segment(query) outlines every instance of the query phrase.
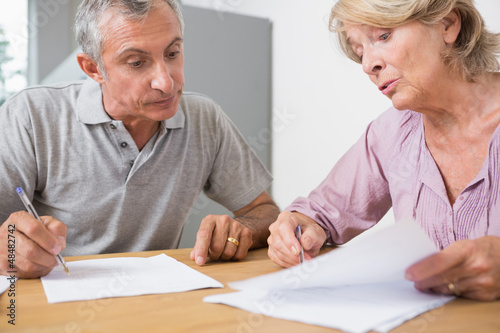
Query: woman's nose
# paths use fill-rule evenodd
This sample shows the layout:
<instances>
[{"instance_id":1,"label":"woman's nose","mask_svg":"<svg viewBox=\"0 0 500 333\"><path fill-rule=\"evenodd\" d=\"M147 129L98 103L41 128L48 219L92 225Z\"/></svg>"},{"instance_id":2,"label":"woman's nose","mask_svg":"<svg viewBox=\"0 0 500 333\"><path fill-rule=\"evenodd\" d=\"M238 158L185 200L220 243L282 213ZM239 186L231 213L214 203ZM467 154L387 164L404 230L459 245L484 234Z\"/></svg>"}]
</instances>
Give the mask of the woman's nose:
<instances>
[{"instance_id":1,"label":"woman's nose","mask_svg":"<svg viewBox=\"0 0 500 333\"><path fill-rule=\"evenodd\" d=\"M379 73L384 67L384 63L381 57L373 50L369 48L365 48L364 53L363 51L362 64L363 70L366 74L371 75Z\"/></svg>"}]
</instances>

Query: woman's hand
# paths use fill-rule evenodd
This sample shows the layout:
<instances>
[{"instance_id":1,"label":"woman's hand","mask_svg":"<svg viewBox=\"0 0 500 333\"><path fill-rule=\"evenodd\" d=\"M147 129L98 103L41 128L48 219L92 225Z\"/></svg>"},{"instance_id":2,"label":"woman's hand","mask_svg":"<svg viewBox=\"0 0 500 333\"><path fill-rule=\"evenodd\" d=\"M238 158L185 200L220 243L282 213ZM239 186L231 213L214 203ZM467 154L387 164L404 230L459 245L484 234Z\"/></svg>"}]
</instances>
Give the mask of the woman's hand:
<instances>
[{"instance_id":1,"label":"woman's hand","mask_svg":"<svg viewBox=\"0 0 500 333\"><path fill-rule=\"evenodd\" d=\"M415 287L422 291L430 291L445 294L452 294L483 301L492 301L500 298L500 237L492 236L488 236L477 239L457 241L444 250L413 265L406 270L406 279L415 282Z\"/></svg>"},{"instance_id":2,"label":"woman's hand","mask_svg":"<svg viewBox=\"0 0 500 333\"><path fill-rule=\"evenodd\" d=\"M268 239L269 248L268 254L272 261L283 267L290 267L299 263L299 256L301 245L303 246L305 259L308 260L318 255L319 251L326 240L326 235L324 231L315 221L304 215L299 213L285 212L280 213L277 220L269 227L271 234ZM295 229L300 224L302 231L302 235L299 242L295 235Z\"/></svg>"}]
</instances>

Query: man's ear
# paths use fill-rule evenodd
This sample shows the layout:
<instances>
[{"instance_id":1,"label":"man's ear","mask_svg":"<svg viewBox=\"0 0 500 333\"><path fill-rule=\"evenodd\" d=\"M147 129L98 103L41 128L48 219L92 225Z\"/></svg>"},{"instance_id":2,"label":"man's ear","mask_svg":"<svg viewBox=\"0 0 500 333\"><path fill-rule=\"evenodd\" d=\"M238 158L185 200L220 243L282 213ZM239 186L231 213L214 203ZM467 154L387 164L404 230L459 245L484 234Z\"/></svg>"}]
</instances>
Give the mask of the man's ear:
<instances>
[{"instance_id":1,"label":"man's ear","mask_svg":"<svg viewBox=\"0 0 500 333\"><path fill-rule=\"evenodd\" d=\"M102 84L105 81L102 74L98 67L97 63L88 55L85 53L78 53L77 56L77 61L80 67L89 77L93 79L97 82Z\"/></svg>"},{"instance_id":2,"label":"man's ear","mask_svg":"<svg viewBox=\"0 0 500 333\"><path fill-rule=\"evenodd\" d=\"M449 14L444 17L442 22L444 26L443 35L444 42L448 45L452 45L456 40L460 32L461 28L461 17L460 13L457 9L453 9Z\"/></svg>"}]
</instances>

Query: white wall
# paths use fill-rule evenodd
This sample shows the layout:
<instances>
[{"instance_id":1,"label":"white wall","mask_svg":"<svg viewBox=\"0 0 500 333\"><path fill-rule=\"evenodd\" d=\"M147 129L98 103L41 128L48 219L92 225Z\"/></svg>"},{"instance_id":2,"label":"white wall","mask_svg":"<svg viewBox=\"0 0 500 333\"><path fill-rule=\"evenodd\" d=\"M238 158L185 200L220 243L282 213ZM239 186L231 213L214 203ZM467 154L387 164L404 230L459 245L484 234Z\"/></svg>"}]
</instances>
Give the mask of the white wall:
<instances>
[{"instance_id":1,"label":"white wall","mask_svg":"<svg viewBox=\"0 0 500 333\"><path fill-rule=\"evenodd\" d=\"M362 71L360 66L346 59L338 50L335 40L327 29L329 14L335 0L183 0L184 4L220 10L219 17L223 19L224 11L269 18L273 23L273 110L275 117L273 124L273 165L272 172L274 176L273 195L278 204L282 209L298 196L305 196L316 187L346 150L358 139L369 122L391 105L390 101L379 92ZM488 27L495 32L500 32L500 0L477 0L476 4L484 16ZM392 212L383 220L386 224L393 220Z\"/></svg>"}]
</instances>

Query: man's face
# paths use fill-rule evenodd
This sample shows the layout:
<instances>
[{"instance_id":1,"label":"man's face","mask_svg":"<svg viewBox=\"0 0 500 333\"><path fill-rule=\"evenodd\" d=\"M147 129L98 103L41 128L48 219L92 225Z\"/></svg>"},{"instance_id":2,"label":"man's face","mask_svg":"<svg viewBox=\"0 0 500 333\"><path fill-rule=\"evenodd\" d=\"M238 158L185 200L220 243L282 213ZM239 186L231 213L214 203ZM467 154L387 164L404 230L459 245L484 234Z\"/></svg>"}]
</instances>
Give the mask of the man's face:
<instances>
[{"instance_id":1,"label":"man's face","mask_svg":"<svg viewBox=\"0 0 500 333\"><path fill-rule=\"evenodd\" d=\"M114 119L130 123L145 121L161 121L173 117L177 110L184 84L183 66L184 62L182 32L174 12L167 3L157 4L144 22L127 20L120 14L118 10L112 9L104 15L101 26L101 31L106 38L103 48L102 58L108 79L101 81L105 111Z\"/></svg>"}]
</instances>

